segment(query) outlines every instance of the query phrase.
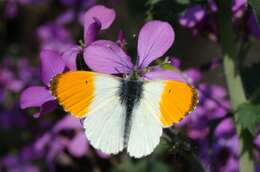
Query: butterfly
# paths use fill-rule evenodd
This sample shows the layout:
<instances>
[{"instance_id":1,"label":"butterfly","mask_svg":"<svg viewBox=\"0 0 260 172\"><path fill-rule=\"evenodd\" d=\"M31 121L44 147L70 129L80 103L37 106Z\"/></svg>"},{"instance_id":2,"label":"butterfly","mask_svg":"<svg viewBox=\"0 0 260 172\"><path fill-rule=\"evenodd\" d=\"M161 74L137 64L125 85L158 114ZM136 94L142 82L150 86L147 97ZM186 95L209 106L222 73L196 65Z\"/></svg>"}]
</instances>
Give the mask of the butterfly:
<instances>
[{"instance_id":1,"label":"butterfly","mask_svg":"<svg viewBox=\"0 0 260 172\"><path fill-rule=\"evenodd\" d=\"M196 90L186 83L173 80L154 80L142 81L137 79L127 78L122 78L111 75L86 71L70 71L58 75L52 79L50 89L52 93L56 98L65 111L69 112L74 116L81 119L86 136L93 147L106 153L111 154L117 154L125 149L131 157L140 158L149 155L155 148L159 144L163 129L179 122L187 114L193 110L198 101L198 96Z\"/></svg>"}]
</instances>

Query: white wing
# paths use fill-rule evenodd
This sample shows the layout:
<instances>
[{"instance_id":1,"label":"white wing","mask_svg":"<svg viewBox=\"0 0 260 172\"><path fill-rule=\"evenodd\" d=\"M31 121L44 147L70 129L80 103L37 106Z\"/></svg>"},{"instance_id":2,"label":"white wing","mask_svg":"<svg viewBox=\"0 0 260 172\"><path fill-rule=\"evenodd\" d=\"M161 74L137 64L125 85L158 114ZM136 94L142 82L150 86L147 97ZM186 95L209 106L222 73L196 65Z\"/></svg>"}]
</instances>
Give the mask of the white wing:
<instances>
[{"instance_id":1,"label":"white wing","mask_svg":"<svg viewBox=\"0 0 260 172\"><path fill-rule=\"evenodd\" d=\"M90 142L93 147L107 153L115 154L123 150L124 146L124 135L125 113L125 108L121 105L120 100L118 93L120 81L111 77L97 76L95 79L95 98L90 106L90 110L87 115L83 123L85 130L86 135Z\"/></svg>"},{"instance_id":2,"label":"white wing","mask_svg":"<svg viewBox=\"0 0 260 172\"><path fill-rule=\"evenodd\" d=\"M106 153L117 153L123 150L124 146L124 141L125 107L121 103L119 95L119 91L121 83L121 79L110 75L84 71L71 71L59 75L54 78L51 83L51 90L53 94L66 111L70 112L74 116L83 119L83 126L84 126L86 135L92 146Z\"/></svg>"},{"instance_id":3,"label":"white wing","mask_svg":"<svg viewBox=\"0 0 260 172\"><path fill-rule=\"evenodd\" d=\"M132 118L129 138L127 148L127 150L131 156L138 158L150 154L159 143L162 132L162 128L169 127L173 124L178 122L188 113L193 110L197 103L198 99L197 92L190 86L185 83L180 82L171 80L158 80L154 81L148 81L144 83L143 88L143 93L138 105L135 106L132 114Z\"/></svg>"},{"instance_id":4,"label":"white wing","mask_svg":"<svg viewBox=\"0 0 260 172\"><path fill-rule=\"evenodd\" d=\"M158 116L159 110L158 112L159 107L158 102L160 99L161 90L160 92L161 87L160 83L154 82L148 82L144 83L142 99L141 97L139 104L136 105L133 110L129 136L127 147L127 151L132 157L139 158L150 154L160 142L160 137L162 134L162 126L159 120ZM151 94L152 91L155 94Z\"/></svg>"}]
</instances>

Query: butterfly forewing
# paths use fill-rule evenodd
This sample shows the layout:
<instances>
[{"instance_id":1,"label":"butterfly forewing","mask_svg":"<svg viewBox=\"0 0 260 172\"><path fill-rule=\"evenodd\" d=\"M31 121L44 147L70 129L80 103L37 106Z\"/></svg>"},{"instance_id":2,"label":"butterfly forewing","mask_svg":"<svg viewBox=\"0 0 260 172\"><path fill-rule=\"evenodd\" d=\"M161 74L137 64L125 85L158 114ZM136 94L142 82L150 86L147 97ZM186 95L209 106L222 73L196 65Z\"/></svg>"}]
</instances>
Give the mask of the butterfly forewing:
<instances>
[{"instance_id":1,"label":"butterfly forewing","mask_svg":"<svg viewBox=\"0 0 260 172\"><path fill-rule=\"evenodd\" d=\"M195 89L189 85L185 83L177 81L168 80L163 82L163 91L161 95L160 104L160 121L162 122L163 126L164 127L168 127L172 125L173 124L177 123L184 118L187 114L193 110L198 102L198 97L197 93Z\"/></svg>"},{"instance_id":2,"label":"butterfly forewing","mask_svg":"<svg viewBox=\"0 0 260 172\"><path fill-rule=\"evenodd\" d=\"M107 153L117 153L123 150L124 144L124 135L125 113L125 108L121 104L118 92L120 85L120 78L92 72L80 71L74 71L61 74L54 78L51 85L52 92L64 109L71 113L73 116L81 118L86 117L83 121L83 125L85 129L85 134L93 147Z\"/></svg>"},{"instance_id":3,"label":"butterfly forewing","mask_svg":"<svg viewBox=\"0 0 260 172\"><path fill-rule=\"evenodd\" d=\"M88 112L95 93L95 85L94 83L95 73L91 72L76 71L78 72L65 72L67 73L57 75L56 77L52 79L51 84L51 90L52 94L56 97L59 103L59 104L63 106L64 110L69 112L74 116L80 118L82 118L86 116L87 112Z\"/></svg>"}]
</instances>

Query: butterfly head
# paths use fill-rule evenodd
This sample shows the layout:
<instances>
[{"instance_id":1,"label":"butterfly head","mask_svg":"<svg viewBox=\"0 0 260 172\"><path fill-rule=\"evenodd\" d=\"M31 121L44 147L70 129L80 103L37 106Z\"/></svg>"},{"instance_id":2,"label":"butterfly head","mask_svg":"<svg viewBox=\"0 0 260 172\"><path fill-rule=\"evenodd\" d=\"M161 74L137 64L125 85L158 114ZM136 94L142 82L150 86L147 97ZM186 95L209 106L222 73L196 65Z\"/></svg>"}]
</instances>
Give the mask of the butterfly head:
<instances>
[{"instance_id":1,"label":"butterfly head","mask_svg":"<svg viewBox=\"0 0 260 172\"><path fill-rule=\"evenodd\" d=\"M142 72L136 67L134 67L134 68L129 75L126 76L126 79L129 80L140 80L140 76L142 76Z\"/></svg>"}]
</instances>

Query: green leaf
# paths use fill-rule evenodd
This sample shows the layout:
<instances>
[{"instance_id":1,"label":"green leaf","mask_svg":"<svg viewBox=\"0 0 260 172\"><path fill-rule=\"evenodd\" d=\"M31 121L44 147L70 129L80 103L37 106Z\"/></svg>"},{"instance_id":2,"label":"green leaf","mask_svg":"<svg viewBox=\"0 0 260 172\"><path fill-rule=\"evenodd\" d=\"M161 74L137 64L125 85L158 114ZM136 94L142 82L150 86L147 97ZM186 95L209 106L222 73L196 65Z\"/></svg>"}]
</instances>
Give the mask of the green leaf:
<instances>
[{"instance_id":1,"label":"green leaf","mask_svg":"<svg viewBox=\"0 0 260 172\"><path fill-rule=\"evenodd\" d=\"M163 162L157 159L156 160L151 158L145 158L136 160L134 159L129 158L124 161L118 166L115 167L117 168L112 169L111 172L147 172L145 171L154 172L169 172L171 171L167 165Z\"/></svg>"},{"instance_id":2,"label":"green leaf","mask_svg":"<svg viewBox=\"0 0 260 172\"><path fill-rule=\"evenodd\" d=\"M236 113L236 121L241 124L242 128L245 129L249 130L252 135L255 135L256 133L256 128L257 126L260 122L260 105L255 105L247 103L240 105Z\"/></svg>"},{"instance_id":3,"label":"green leaf","mask_svg":"<svg viewBox=\"0 0 260 172\"><path fill-rule=\"evenodd\" d=\"M252 6L256 13L257 19L258 17L258 23L260 20L260 1L258 0L249 0L249 4Z\"/></svg>"},{"instance_id":4,"label":"green leaf","mask_svg":"<svg viewBox=\"0 0 260 172\"><path fill-rule=\"evenodd\" d=\"M161 68L165 69L166 70L176 70L176 68L172 65L168 63L163 63L165 64L161 64Z\"/></svg>"},{"instance_id":5,"label":"green leaf","mask_svg":"<svg viewBox=\"0 0 260 172\"><path fill-rule=\"evenodd\" d=\"M164 163L159 161L155 162L154 162L151 169L151 172L170 172L170 170L168 166Z\"/></svg>"},{"instance_id":6,"label":"green leaf","mask_svg":"<svg viewBox=\"0 0 260 172\"><path fill-rule=\"evenodd\" d=\"M248 98L249 98L250 102L252 102L256 104L259 104L260 102L260 79L258 79L260 74L260 62L253 64L250 66L242 69L241 73L244 87Z\"/></svg>"},{"instance_id":7,"label":"green leaf","mask_svg":"<svg viewBox=\"0 0 260 172\"><path fill-rule=\"evenodd\" d=\"M162 0L148 0L146 3L146 5L154 5L160 2Z\"/></svg>"},{"instance_id":8,"label":"green leaf","mask_svg":"<svg viewBox=\"0 0 260 172\"><path fill-rule=\"evenodd\" d=\"M190 0L176 0L179 4L183 4L186 5L190 3Z\"/></svg>"},{"instance_id":9,"label":"green leaf","mask_svg":"<svg viewBox=\"0 0 260 172\"><path fill-rule=\"evenodd\" d=\"M137 162L134 163L131 158L127 158L129 159L125 159L119 166L116 166L116 168L111 170L111 172L136 172L134 171L144 172L146 171L147 161L146 159L142 159L137 161Z\"/></svg>"}]
</instances>

